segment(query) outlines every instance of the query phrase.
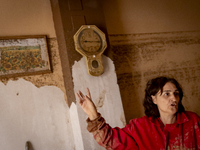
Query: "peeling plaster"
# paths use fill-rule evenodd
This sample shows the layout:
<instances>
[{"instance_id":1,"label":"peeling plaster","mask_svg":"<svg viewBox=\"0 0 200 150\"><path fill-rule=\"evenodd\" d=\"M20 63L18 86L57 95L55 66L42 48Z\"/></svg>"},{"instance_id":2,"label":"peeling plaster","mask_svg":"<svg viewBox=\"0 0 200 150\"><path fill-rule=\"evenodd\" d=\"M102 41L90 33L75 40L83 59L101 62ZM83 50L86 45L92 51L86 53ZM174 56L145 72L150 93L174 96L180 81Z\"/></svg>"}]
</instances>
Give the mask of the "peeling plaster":
<instances>
[{"instance_id":1,"label":"peeling plaster","mask_svg":"<svg viewBox=\"0 0 200 150\"><path fill-rule=\"evenodd\" d=\"M97 76L92 76L88 74L85 59L84 57L73 65L72 69L72 73L74 85L74 92L77 93L80 89L85 95L87 86L90 90L92 98L94 102L97 107L98 112L100 112L105 119L107 123L109 123L112 127L116 127L117 126L122 128L125 124L124 125L125 120L124 113L118 84L117 83L117 79L113 62L111 59L103 55L102 59L103 61L104 68L104 72L101 76L95 77ZM81 133L83 141L84 149L90 150L96 149L100 150L105 148L99 146L94 139L92 135L92 134L87 131L87 124L86 122L87 116L83 111L79 105L78 102L76 105L78 114L77 114L79 119L78 121L80 124Z\"/></svg>"},{"instance_id":2,"label":"peeling plaster","mask_svg":"<svg viewBox=\"0 0 200 150\"><path fill-rule=\"evenodd\" d=\"M76 104L74 103L72 103L70 107L70 117L72 118L71 120L72 124L72 128L74 136L75 142L74 140L76 150L84 150L83 141L81 133L81 127L80 129L81 124L79 120L79 117Z\"/></svg>"},{"instance_id":3,"label":"peeling plaster","mask_svg":"<svg viewBox=\"0 0 200 150\"><path fill-rule=\"evenodd\" d=\"M58 87L52 86L45 86L38 88L31 83L23 79L19 79L16 81L10 81L5 85L2 83L0 83L0 98L1 96L0 103L0 140L1 142L0 149L14 149L19 150L24 149L26 141L30 141L32 146L35 150L38 149L44 149L53 150L57 149L61 150L70 149L74 149L75 146L71 124L69 108L65 101L64 94Z\"/></svg>"},{"instance_id":4,"label":"peeling plaster","mask_svg":"<svg viewBox=\"0 0 200 150\"><path fill-rule=\"evenodd\" d=\"M0 89L1 87L0 96L0 117L1 121L0 128L0 134L1 132L0 140L1 142L0 149L15 149L17 150L24 149L25 143L26 141L30 141L33 148L36 149L47 149L51 150L60 149L58 150L67 149L75 149L73 134L71 125L70 114L69 109L67 103L67 99L63 80L63 76L59 54L57 40L56 38L48 39L48 44L50 60L51 61L52 73L11 78L6 78L0 79Z\"/></svg>"}]
</instances>

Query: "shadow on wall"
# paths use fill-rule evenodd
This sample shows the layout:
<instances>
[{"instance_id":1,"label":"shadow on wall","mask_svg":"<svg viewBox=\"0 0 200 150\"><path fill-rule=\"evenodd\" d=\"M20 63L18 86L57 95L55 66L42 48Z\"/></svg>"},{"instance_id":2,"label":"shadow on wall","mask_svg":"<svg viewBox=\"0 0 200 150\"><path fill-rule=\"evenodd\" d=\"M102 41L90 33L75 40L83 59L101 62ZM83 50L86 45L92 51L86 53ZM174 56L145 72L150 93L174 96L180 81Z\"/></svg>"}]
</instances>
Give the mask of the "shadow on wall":
<instances>
[{"instance_id":1,"label":"shadow on wall","mask_svg":"<svg viewBox=\"0 0 200 150\"><path fill-rule=\"evenodd\" d=\"M122 15L123 13L121 8L119 7L122 7L121 2L117 0L104 0L102 1L105 17L105 19L107 24L106 27L107 25L107 30L111 32L112 33L125 33L124 26L124 20L122 20Z\"/></svg>"},{"instance_id":2,"label":"shadow on wall","mask_svg":"<svg viewBox=\"0 0 200 150\"><path fill-rule=\"evenodd\" d=\"M136 48L132 45L127 45L121 44L123 45L111 45L111 50L113 54L113 60L115 65L117 76L118 83L120 90L123 106L125 114L126 122L128 123L131 119L143 116L143 109L140 98L139 94L142 92L138 93L137 90L142 88L141 87L142 77L140 73L136 72L137 71L133 69L134 63L138 57L137 54Z\"/></svg>"},{"instance_id":3,"label":"shadow on wall","mask_svg":"<svg viewBox=\"0 0 200 150\"><path fill-rule=\"evenodd\" d=\"M138 84L135 82L141 82L139 81L141 77L140 76L136 77L136 75L134 78L132 73L125 73L123 74L117 74L118 82L120 90L122 101L123 106L126 120L126 123L129 123L130 120L134 118L138 118L138 117L142 116L142 106L140 102L139 93L137 93L137 86ZM130 69L131 71L131 68Z\"/></svg>"},{"instance_id":4,"label":"shadow on wall","mask_svg":"<svg viewBox=\"0 0 200 150\"><path fill-rule=\"evenodd\" d=\"M130 119L140 117L144 115L143 104L144 92L146 84L148 80L158 76L168 76L176 78L179 81L183 88L185 97L183 99L183 104L187 110L193 111L200 115L200 110L196 107L200 105L200 94L196 94L200 92L200 48L200 32L173 32L165 33L143 34L114 35L109 35L112 56L115 66L123 104L126 120L128 124ZM193 90L195 86L195 95Z\"/></svg>"},{"instance_id":5,"label":"shadow on wall","mask_svg":"<svg viewBox=\"0 0 200 150\"><path fill-rule=\"evenodd\" d=\"M30 141L27 141L25 145L25 150L34 150L33 146Z\"/></svg>"}]
</instances>

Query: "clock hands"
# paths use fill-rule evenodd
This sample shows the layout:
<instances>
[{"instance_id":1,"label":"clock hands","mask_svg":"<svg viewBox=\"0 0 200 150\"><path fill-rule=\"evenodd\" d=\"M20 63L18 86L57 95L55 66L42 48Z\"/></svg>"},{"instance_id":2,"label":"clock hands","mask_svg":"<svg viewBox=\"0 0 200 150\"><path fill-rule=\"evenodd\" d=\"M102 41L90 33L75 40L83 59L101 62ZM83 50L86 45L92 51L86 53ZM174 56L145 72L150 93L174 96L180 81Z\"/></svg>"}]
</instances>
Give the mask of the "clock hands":
<instances>
[{"instance_id":1,"label":"clock hands","mask_svg":"<svg viewBox=\"0 0 200 150\"><path fill-rule=\"evenodd\" d=\"M82 42L88 43L86 42L91 43L100 43L100 41L89 41L86 40Z\"/></svg>"}]
</instances>

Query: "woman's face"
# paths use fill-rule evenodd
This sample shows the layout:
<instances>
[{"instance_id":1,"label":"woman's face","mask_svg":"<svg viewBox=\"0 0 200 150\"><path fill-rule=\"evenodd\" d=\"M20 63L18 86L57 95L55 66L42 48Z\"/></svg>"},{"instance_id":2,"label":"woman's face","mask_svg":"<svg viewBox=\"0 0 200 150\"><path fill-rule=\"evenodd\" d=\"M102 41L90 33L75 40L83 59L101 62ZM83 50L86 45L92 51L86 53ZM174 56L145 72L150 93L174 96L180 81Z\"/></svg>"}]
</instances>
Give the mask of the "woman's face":
<instances>
[{"instance_id":1,"label":"woman's face","mask_svg":"<svg viewBox=\"0 0 200 150\"><path fill-rule=\"evenodd\" d=\"M160 115L174 115L178 110L178 106L180 98L179 97L179 92L177 88L173 83L169 82L168 82L164 85L163 90L162 94L160 89L157 94L154 97L152 94L152 99L154 103L155 104L157 105Z\"/></svg>"}]
</instances>

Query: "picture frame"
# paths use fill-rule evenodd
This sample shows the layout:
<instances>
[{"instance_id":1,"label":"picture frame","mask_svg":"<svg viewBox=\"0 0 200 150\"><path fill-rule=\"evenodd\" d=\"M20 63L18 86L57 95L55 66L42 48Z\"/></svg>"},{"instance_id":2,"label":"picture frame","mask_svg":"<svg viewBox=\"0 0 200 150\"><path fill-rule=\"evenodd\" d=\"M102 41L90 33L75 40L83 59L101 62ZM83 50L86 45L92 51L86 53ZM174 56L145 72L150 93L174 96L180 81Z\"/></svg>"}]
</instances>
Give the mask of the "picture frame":
<instances>
[{"instance_id":1,"label":"picture frame","mask_svg":"<svg viewBox=\"0 0 200 150\"><path fill-rule=\"evenodd\" d=\"M0 37L0 78L6 78L23 76L41 74L48 73L52 72L51 69L49 58L47 42L47 37L44 35L35 35L33 36L20 36L4 37Z\"/></svg>"}]
</instances>

